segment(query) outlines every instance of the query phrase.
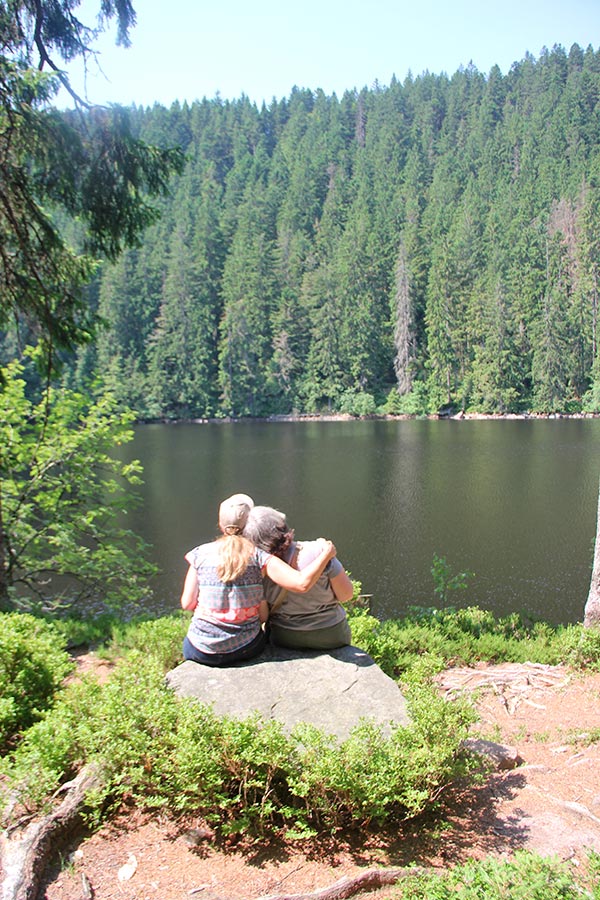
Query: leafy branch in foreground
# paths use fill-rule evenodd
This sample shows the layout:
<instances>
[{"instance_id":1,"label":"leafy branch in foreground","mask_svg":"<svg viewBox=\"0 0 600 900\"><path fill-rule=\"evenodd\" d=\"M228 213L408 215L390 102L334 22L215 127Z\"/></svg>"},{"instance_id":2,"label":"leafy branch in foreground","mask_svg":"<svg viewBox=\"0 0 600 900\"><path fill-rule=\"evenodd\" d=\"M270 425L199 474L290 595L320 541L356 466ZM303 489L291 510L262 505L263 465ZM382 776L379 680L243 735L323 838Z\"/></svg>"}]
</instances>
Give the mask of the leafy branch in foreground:
<instances>
[{"instance_id":1,"label":"leafy branch in foreground","mask_svg":"<svg viewBox=\"0 0 600 900\"><path fill-rule=\"evenodd\" d=\"M131 414L118 409L114 398L108 393L93 400L68 389L48 388L36 402L27 398L22 364L14 363L2 370L4 389L0 394L0 607L5 609L39 606L46 609L74 603L116 608L138 602L148 593L148 579L156 569L144 560L145 544L121 523L134 498L125 486L139 484L141 467L137 461L125 463L115 457L115 449L132 440Z\"/></svg>"},{"instance_id":2,"label":"leafy branch in foreground","mask_svg":"<svg viewBox=\"0 0 600 900\"><path fill-rule=\"evenodd\" d=\"M2 616L2 626L0 630L0 749L16 737L17 733L25 730L42 717L44 713L52 704L64 678L74 667L65 649L65 640L53 624L32 616L14 613Z\"/></svg>"},{"instance_id":3,"label":"leafy branch in foreground","mask_svg":"<svg viewBox=\"0 0 600 900\"><path fill-rule=\"evenodd\" d=\"M0 329L25 323L43 341L52 361L55 347L72 349L90 339L98 322L95 311L85 301L82 290L94 270L94 258L77 253L66 240L54 212L60 211L77 221L84 252L114 260L125 247L136 246L145 227L157 218L157 211L147 200L166 194L170 175L183 169L183 155L179 149L148 146L133 135L129 111L117 108L106 109L90 106L72 87L63 65L81 56L86 63L94 56L93 43L110 19L117 18L119 42L127 44L128 29L135 23L135 14L128 0L102 0L100 22L93 28L87 27L74 16L80 0L39 0L34 4L22 0L0 5L0 286ZM76 111L66 116L51 106L60 86L65 87L76 104Z\"/></svg>"}]
</instances>

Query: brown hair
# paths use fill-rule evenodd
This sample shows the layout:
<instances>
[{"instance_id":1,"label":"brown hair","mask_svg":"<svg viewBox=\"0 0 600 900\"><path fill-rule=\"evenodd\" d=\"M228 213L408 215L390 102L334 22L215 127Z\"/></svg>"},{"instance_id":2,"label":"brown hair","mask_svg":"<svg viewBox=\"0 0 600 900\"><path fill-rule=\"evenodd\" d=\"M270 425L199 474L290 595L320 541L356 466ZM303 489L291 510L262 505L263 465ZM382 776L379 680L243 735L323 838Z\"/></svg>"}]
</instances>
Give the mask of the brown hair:
<instances>
[{"instance_id":1,"label":"brown hair","mask_svg":"<svg viewBox=\"0 0 600 900\"><path fill-rule=\"evenodd\" d=\"M279 557L284 560L288 550L294 538L294 530L289 528L284 514L274 508L262 506L255 506L249 513L244 530L244 535L252 541L258 547Z\"/></svg>"}]
</instances>

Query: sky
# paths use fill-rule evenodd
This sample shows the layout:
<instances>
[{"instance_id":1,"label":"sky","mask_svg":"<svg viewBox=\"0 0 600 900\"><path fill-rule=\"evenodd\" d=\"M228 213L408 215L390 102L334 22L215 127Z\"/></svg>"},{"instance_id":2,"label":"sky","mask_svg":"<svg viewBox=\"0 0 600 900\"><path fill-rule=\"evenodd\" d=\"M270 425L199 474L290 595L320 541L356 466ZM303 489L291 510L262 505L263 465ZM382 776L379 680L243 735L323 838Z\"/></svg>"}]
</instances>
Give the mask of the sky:
<instances>
[{"instance_id":1,"label":"sky","mask_svg":"<svg viewBox=\"0 0 600 900\"><path fill-rule=\"evenodd\" d=\"M442 0L233 0L211 0L132 0L138 17L128 49L116 47L114 30L103 36L97 45L103 74L93 66L88 74L86 90L90 102L170 106L172 102L208 98L236 99L244 94L259 105L288 96L294 86L340 95L349 90L389 84L393 76L402 82L410 71L415 76L424 72L453 74L459 67L471 64L486 75L496 63L504 74L528 52L537 58L543 48L560 44L568 51L573 43L600 49L600 0ZM101 0L83 0L78 12L81 21L92 25ZM83 72L72 65L68 70L75 86L83 90ZM69 105L65 96L58 104Z\"/></svg>"}]
</instances>

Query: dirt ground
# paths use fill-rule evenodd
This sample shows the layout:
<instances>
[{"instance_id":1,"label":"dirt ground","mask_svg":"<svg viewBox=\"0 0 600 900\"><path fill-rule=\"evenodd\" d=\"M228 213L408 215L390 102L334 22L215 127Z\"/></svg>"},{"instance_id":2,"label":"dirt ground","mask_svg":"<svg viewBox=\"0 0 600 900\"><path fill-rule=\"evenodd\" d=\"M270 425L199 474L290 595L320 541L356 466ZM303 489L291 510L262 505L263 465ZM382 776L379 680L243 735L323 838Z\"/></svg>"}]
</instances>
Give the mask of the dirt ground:
<instances>
[{"instance_id":1,"label":"dirt ground","mask_svg":"<svg viewBox=\"0 0 600 900\"><path fill-rule=\"evenodd\" d=\"M418 865L439 868L491 854L506 855L521 847L584 864L587 848L600 848L600 673L582 677L558 666L508 665L447 670L440 679L440 690L450 696L459 690L472 692L481 718L473 733L513 747L523 762L514 769L492 773L484 785L446 794L440 814L385 833L367 831L338 840L322 840L310 843L221 844L197 821L174 821L165 816L148 818L130 809L65 852L61 867L50 873L43 895L47 900L182 900L189 897L209 900L303 894L329 887L343 877L351 878L372 867ZM367 900L392 896L389 888L354 895Z\"/></svg>"}]
</instances>

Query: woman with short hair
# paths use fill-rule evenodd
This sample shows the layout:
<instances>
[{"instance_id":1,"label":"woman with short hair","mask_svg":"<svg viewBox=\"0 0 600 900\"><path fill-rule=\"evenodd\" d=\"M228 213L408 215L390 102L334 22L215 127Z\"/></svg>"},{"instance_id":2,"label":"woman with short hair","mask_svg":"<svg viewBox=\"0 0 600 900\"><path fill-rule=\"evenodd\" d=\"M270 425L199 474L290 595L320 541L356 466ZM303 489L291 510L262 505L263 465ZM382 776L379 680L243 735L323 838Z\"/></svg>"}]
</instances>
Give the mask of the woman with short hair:
<instances>
[{"instance_id":1,"label":"woman with short hair","mask_svg":"<svg viewBox=\"0 0 600 900\"><path fill-rule=\"evenodd\" d=\"M272 643L285 647L300 649L334 649L351 643L351 633L346 613L341 604L350 600L354 591L352 582L337 558L331 558L313 586L300 594L293 588L283 588L271 578L268 570L264 579L264 590L269 609L269 626ZM319 541L295 541L294 530L288 527L285 515L272 507L254 506L248 513L243 534L261 550L270 553L301 572L313 565L319 555Z\"/></svg>"}]
</instances>

